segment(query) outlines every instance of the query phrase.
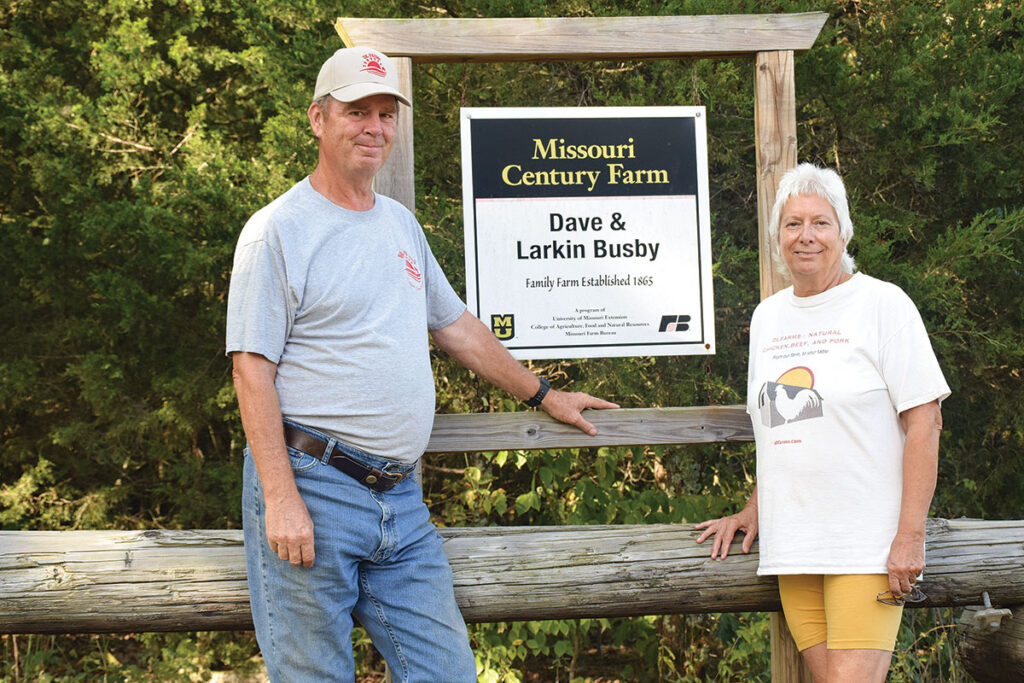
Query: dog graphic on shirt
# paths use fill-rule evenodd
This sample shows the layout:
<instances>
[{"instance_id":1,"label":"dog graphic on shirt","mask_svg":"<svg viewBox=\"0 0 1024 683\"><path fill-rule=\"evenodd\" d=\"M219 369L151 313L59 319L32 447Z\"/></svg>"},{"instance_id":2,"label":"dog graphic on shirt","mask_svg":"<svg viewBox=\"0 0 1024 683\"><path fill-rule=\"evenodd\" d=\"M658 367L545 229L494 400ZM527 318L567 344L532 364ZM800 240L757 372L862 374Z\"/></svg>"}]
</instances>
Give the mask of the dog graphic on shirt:
<instances>
[{"instance_id":1,"label":"dog graphic on shirt","mask_svg":"<svg viewBox=\"0 0 1024 683\"><path fill-rule=\"evenodd\" d=\"M813 372L807 367L800 366L791 369L782 374L775 382L765 382L758 394L758 406L763 424L770 428L799 421L823 416L821 395L813 388L814 380Z\"/></svg>"}]
</instances>

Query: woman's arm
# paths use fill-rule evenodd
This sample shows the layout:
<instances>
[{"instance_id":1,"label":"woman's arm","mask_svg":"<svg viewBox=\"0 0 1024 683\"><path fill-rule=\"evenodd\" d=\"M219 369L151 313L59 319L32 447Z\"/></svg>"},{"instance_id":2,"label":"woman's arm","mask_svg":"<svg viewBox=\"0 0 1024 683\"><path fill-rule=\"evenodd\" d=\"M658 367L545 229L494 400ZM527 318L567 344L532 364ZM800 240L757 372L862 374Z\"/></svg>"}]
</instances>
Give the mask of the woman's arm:
<instances>
[{"instance_id":1,"label":"woman's arm","mask_svg":"<svg viewBox=\"0 0 1024 683\"><path fill-rule=\"evenodd\" d=\"M900 417L906 437L903 455L903 481L900 514L897 532L891 544L888 565L888 570L890 589L894 595L899 596L909 592L913 583L923 570L925 565L924 553L925 523L936 486L939 439L942 426L941 410L937 400L902 411Z\"/></svg>"}]
</instances>

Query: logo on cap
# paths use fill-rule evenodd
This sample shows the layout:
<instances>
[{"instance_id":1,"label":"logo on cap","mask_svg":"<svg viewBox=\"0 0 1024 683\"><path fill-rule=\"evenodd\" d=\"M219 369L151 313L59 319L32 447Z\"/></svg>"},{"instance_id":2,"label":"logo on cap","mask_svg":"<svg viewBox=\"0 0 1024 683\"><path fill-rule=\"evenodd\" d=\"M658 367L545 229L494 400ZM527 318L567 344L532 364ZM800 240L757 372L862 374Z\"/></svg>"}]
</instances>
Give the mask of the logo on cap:
<instances>
[{"instance_id":1,"label":"logo on cap","mask_svg":"<svg viewBox=\"0 0 1024 683\"><path fill-rule=\"evenodd\" d=\"M387 73L385 68L378 55L371 53L366 53L363 57L363 66L361 71L370 73L380 77L386 77Z\"/></svg>"}]
</instances>

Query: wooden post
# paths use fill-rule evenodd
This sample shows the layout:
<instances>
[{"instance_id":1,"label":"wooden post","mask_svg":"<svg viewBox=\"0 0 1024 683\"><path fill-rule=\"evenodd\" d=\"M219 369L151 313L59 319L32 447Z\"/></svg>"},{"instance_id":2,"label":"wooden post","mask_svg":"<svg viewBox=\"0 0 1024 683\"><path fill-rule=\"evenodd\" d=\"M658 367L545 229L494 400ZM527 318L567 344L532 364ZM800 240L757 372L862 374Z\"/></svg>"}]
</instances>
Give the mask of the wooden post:
<instances>
[{"instance_id":1,"label":"wooden post","mask_svg":"<svg viewBox=\"0 0 1024 683\"><path fill-rule=\"evenodd\" d=\"M757 178L760 278L761 299L766 298L784 286L784 279L777 269L768 231L771 211L775 201L779 181L782 175L797 164L794 57L792 50L757 52L755 60L755 135ZM771 619L771 643L772 681L776 683L812 683L811 673L799 652L781 613L773 613Z\"/></svg>"},{"instance_id":2,"label":"wooden post","mask_svg":"<svg viewBox=\"0 0 1024 683\"><path fill-rule=\"evenodd\" d=\"M796 647L784 617L781 612L772 612L770 626L771 662L771 679L774 683L794 681L805 683L813 683L813 678L809 669Z\"/></svg>"},{"instance_id":3,"label":"wooden post","mask_svg":"<svg viewBox=\"0 0 1024 683\"><path fill-rule=\"evenodd\" d=\"M756 155L761 298L769 296L785 286L783 277L776 269L769 242L768 229L770 213L774 203L779 180L783 174L797 163L794 62L792 51L757 52L755 63L755 135Z\"/></svg>"},{"instance_id":4,"label":"wooden post","mask_svg":"<svg viewBox=\"0 0 1024 683\"><path fill-rule=\"evenodd\" d=\"M415 212L414 149L413 128L413 111L408 107L399 104L398 128L390 155L384 166L377 174L374 185L376 191L400 202L411 211ZM397 66L401 92L413 103L412 80L412 59L407 57L392 58Z\"/></svg>"}]
</instances>

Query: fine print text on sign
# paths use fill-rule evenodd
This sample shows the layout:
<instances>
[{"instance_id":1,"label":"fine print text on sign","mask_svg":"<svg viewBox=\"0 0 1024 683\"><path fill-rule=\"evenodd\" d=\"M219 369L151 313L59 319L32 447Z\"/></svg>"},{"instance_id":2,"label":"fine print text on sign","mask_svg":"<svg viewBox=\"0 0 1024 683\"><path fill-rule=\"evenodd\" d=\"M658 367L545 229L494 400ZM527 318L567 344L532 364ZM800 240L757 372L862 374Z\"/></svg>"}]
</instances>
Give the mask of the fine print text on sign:
<instances>
[{"instance_id":1,"label":"fine print text on sign","mask_svg":"<svg viewBox=\"0 0 1024 683\"><path fill-rule=\"evenodd\" d=\"M529 359L714 353L705 117L702 106L700 107L462 109L462 137L468 308L488 325L516 358Z\"/></svg>"}]
</instances>

